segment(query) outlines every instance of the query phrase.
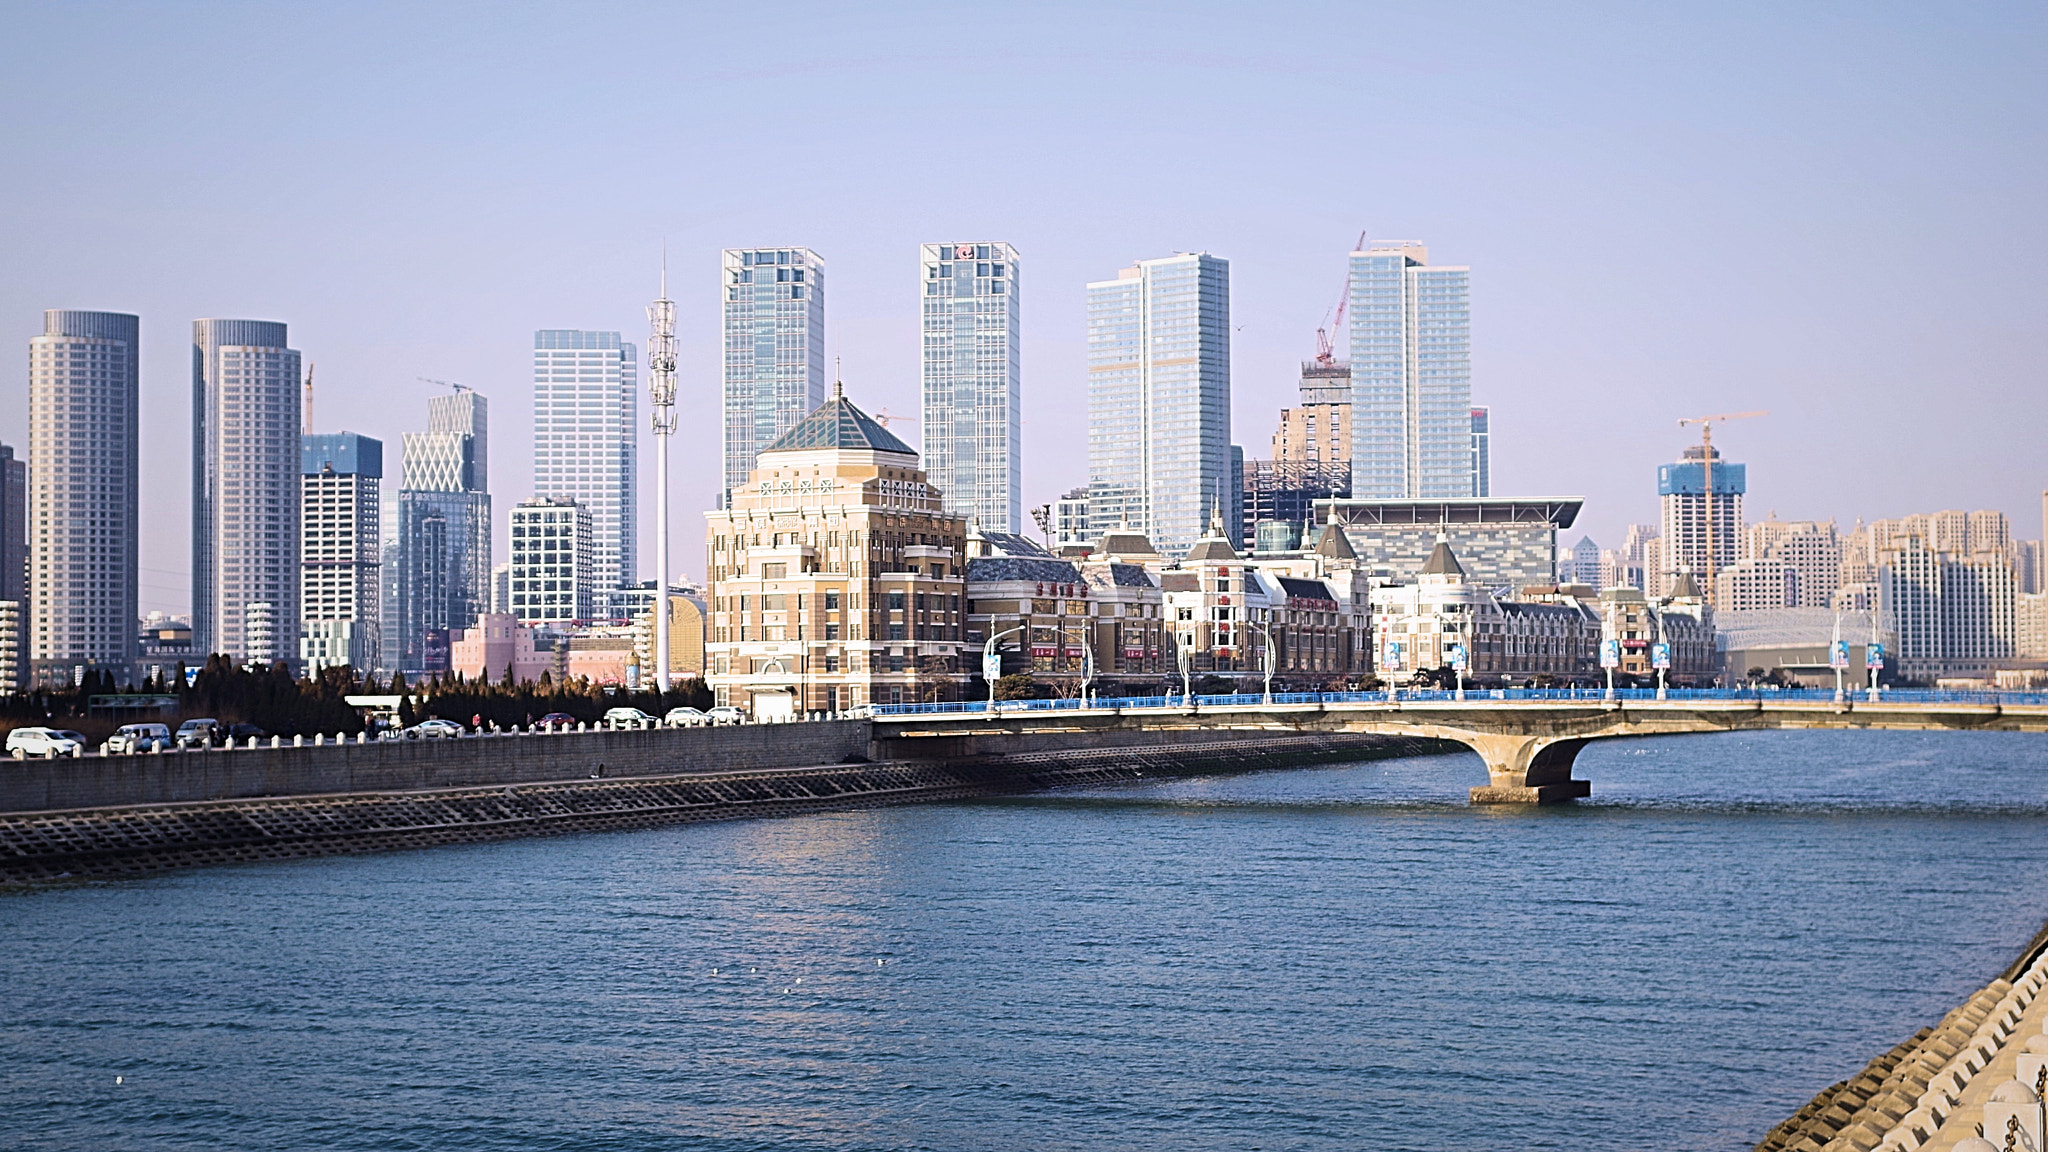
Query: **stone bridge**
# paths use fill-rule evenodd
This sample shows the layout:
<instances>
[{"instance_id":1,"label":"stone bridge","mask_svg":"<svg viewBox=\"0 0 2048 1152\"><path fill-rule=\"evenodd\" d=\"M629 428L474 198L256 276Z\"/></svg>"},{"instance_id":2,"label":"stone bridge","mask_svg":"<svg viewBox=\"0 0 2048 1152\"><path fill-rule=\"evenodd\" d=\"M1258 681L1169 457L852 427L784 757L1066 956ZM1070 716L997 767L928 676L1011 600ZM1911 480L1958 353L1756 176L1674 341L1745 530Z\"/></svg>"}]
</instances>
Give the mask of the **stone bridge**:
<instances>
[{"instance_id":1,"label":"stone bridge","mask_svg":"<svg viewBox=\"0 0 2048 1152\"><path fill-rule=\"evenodd\" d=\"M1270 704L1255 696L1233 696L1106 701L1029 701L988 709L980 704L877 707L873 737L882 755L914 759L971 757L1131 744L1171 744L1175 733L1211 740L1222 734L1369 734L1429 738L1462 744L1480 755L1489 773L1489 784L1470 789L1472 803L1549 803L1589 795L1590 784L1571 775L1577 752L1595 739L1782 729L1976 730L2048 732L2048 698L2040 694L1857 692L1839 698L1824 692L1696 691L1661 697L1649 692L1580 692L1432 693L1420 697L1359 693L1276 696Z\"/></svg>"}]
</instances>

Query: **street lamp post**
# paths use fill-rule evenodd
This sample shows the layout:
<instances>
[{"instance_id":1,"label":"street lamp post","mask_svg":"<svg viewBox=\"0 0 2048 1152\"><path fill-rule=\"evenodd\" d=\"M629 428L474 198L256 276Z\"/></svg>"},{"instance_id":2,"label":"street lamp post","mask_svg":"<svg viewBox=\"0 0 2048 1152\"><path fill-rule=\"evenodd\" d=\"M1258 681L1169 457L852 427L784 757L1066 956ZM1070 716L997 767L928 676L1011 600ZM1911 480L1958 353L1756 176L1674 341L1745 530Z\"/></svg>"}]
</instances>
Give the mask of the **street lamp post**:
<instances>
[{"instance_id":1,"label":"street lamp post","mask_svg":"<svg viewBox=\"0 0 2048 1152\"><path fill-rule=\"evenodd\" d=\"M1085 707L1089 700L1089 692L1094 670L1091 638L1087 624L1076 627L1075 632L1081 639L1082 665L1081 698ZM1068 626L1059 626L1062 647L1064 645L1064 637L1069 634Z\"/></svg>"},{"instance_id":2,"label":"street lamp post","mask_svg":"<svg viewBox=\"0 0 2048 1152\"><path fill-rule=\"evenodd\" d=\"M989 690L989 695L986 715L991 719L996 714L996 682L1001 676L1000 659L996 652L996 644L1005 636L1025 631L1027 626L1021 626L991 635L984 645L982 673Z\"/></svg>"},{"instance_id":3,"label":"street lamp post","mask_svg":"<svg viewBox=\"0 0 2048 1152\"><path fill-rule=\"evenodd\" d=\"M1176 653L1178 666L1183 680L1183 703L1191 710L1195 709L1191 689L1192 645L1185 634L1177 638Z\"/></svg>"},{"instance_id":4,"label":"street lamp post","mask_svg":"<svg viewBox=\"0 0 2048 1152\"><path fill-rule=\"evenodd\" d=\"M1247 620L1247 624L1260 632L1264 642L1262 646L1262 661L1264 681L1262 704L1269 706L1272 702L1271 686L1275 670L1276 656L1273 636L1270 629L1270 610L1266 622L1256 622Z\"/></svg>"}]
</instances>

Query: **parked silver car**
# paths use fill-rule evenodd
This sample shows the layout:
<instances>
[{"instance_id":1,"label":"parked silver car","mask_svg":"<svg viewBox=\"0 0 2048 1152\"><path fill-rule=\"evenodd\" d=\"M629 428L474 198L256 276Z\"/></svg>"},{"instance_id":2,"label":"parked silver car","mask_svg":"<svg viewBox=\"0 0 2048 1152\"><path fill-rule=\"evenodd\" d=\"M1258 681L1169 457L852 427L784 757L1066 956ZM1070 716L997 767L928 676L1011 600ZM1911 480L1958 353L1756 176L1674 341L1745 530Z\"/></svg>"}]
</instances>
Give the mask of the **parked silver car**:
<instances>
[{"instance_id":1,"label":"parked silver car","mask_svg":"<svg viewBox=\"0 0 2048 1152\"><path fill-rule=\"evenodd\" d=\"M614 729L642 729L659 727L661 721L637 708L629 707L614 707L605 712L602 722L604 727Z\"/></svg>"},{"instance_id":2,"label":"parked silver car","mask_svg":"<svg viewBox=\"0 0 2048 1152\"><path fill-rule=\"evenodd\" d=\"M692 707L680 706L670 709L665 715L663 721L667 727L690 727L707 725L711 722L703 711Z\"/></svg>"}]
</instances>

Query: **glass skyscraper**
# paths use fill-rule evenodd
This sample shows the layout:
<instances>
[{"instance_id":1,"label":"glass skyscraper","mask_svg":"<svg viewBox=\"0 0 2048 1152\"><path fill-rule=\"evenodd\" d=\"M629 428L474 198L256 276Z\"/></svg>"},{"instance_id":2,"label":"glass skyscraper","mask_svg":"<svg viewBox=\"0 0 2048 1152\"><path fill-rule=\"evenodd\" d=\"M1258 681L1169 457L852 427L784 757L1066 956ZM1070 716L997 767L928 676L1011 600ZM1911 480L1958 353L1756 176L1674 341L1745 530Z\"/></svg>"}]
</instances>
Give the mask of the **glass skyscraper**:
<instances>
[{"instance_id":1,"label":"glass skyscraper","mask_svg":"<svg viewBox=\"0 0 2048 1152\"><path fill-rule=\"evenodd\" d=\"M1426 248L1412 241L1380 241L1350 255L1349 335L1352 390L1352 495L1354 499L1463 499L1475 495L1469 360L1469 268L1428 266Z\"/></svg>"},{"instance_id":2,"label":"glass skyscraper","mask_svg":"<svg viewBox=\"0 0 2048 1152\"><path fill-rule=\"evenodd\" d=\"M403 434L401 483L383 575L386 592L382 609L382 670L412 673L446 671L450 631L472 626L488 607L492 551L491 499L487 491L488 400L470 390L430 399L427 432Z\"/></svg>"},{"instance_id":3,"label":"glass skyscraper","mask_svg":"<svg viewBox=\"0 0 2048 1152\"><path fill-rule=\"evenodd\" d=\"M109 671L122 681L130 679L137 632L139 318L128 314L53 310L45 312L45 332L29 341L28 499L10 492L9 540L0 553L18 565L0 577L0 585L18 595L22 577L15 546L27 510L30 553L25 653L29 658L29 686L69 686L82 669Z\"/></svg>"},{"instance_id":4,"label":"glass skyscraper","mask_svg":"<svg viewBox=\"0 0 2048 1152\"><path fill-rule=\"evenodd\" d=\"M610 591L637 583L637 362L635 346L613 331L544 330L534 333L534 496L576 501L589 512L593 534L592 578L600 603L597 611L608 616Z\"/></svg>"},{"instance_id":5,"label":"glass skyscraper","mask_svg":"<svg viewBox=\"0 0 2048 1152\"><path fill-rule=\"evenodd\" d=\"M930 482L941 491L947 513L977 520L985 531L1016 532L1022 530L1020 411L1020 297L1017 253L1008 243L922 244L922 315L923 459Z\"/></svg>"},{"instance_id":6,"label":"glass skyscraper","mask_svg":"<svg viewBox=\"0 0 2048 1152\"><path fill-rule=\"evenodd\" d=\"M301 570L299 517L301 500L300 353L288 348L284 323L231 319L206 319L193 322L193 656L200 661L209 653L224 653L239 661L286 660L296 658Z\"/></svg>"},{"instance_id":7,"label":"glass skyscraper","mask_svg":"<svg viewBox=\"0 0 2048 1152\"><path fill-rule=\"evenodd\" d=\"M724 486L726 496L746 482L758 456L825 401L824 328L824 261L804 247L771 249L726 249L722 254L724 365Z\"/></svg>"},{"instance_id":8,"label":"glass skyscraper","mask_svg":"<svg viewBox=\"0 0 2048 1152\"><path fill-rule=\"evenodd\" d=\"M1124 526L1147 535L1159 552L1170 557L1184 552L1205 534L1212 507L1228 521L1236 501L1230 439L1229 262L1202 252L1140 262L1120 272L1118 279L1088 284L1090 531L1097 534Z\"/></svg>"},{"instance_id":9,"label":"glass skyscraper","mask_svg":"<svg viewBox=\"0 0 2048 1152\"><path fill-rule=\"evenodd\" d=\"M298 655L309 672L328 666L347 665L366 672L374 667L378 656L380 607L382 442L347 431L301 436L302 542L301 618Z\"/></svg>"}]
</instances>

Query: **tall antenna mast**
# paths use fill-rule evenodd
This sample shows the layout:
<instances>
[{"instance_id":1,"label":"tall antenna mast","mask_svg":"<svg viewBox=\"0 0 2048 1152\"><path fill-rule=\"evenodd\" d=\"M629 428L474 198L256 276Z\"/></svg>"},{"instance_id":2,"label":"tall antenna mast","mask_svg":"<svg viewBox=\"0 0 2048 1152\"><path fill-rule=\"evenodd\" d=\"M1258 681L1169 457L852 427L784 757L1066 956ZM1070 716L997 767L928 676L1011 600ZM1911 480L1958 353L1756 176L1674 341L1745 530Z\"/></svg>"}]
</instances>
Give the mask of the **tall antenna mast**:
<instances>
[{"instance_id":1,"label":"tall antenna mast","mask_svg":"<svg viewBox=\"0 0 2048 1152\"><path fill-rule=\"evenodd\" d=\"M677 360L674 333L674 306L666 291L666 245L664 240L660 297L647 308L651 327L649 355L652 429L656 437L656 513L657 583L653 606L656 682L658 690L666 694L671 682L669 582L669 441L677 426L674 410Z\"/></svg>"}]
</instances>

